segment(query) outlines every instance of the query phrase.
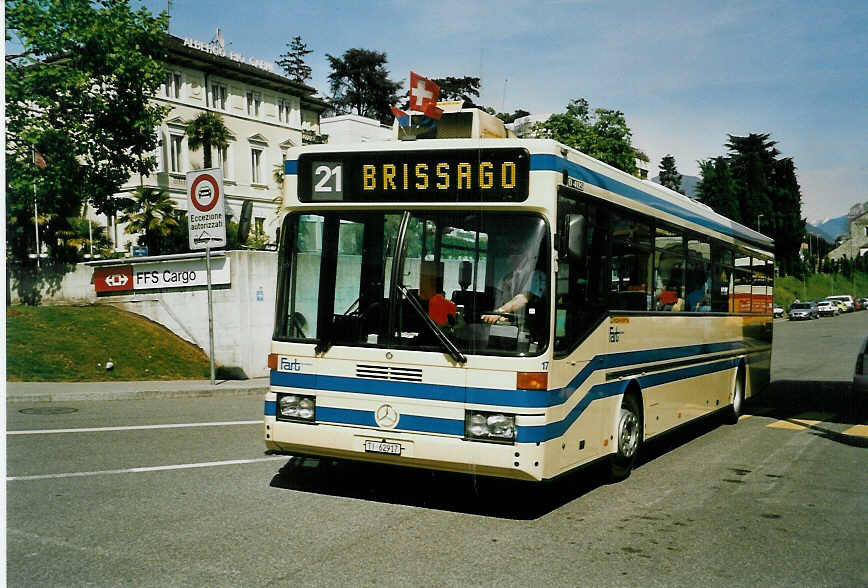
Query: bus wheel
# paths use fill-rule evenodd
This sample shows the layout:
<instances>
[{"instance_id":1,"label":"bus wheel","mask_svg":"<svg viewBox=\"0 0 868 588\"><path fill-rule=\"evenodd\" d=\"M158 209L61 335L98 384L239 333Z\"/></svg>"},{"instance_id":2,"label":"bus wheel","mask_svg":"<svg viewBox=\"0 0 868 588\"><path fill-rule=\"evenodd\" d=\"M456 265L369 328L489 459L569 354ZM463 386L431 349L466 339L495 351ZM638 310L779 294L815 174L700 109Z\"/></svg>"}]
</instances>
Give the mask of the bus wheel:
<instances>
[{"instance_id":1,"label":"bus wheel","mask_svg":"<svg viewBox=\"0 0 868 588\"><path fill-rule=\"evenodd\" d=\"M629 476L638 454L642 439L642 427L641 414L636 394L626 394L623 399L620 411L616 433L616 452L611 458L609 465L609 479L613 481L623 480Z\"/></svg>"},{"instance_id":2,"label":"bus wheel","mask_svg":"<svg viewBox=\"0 0 868 588\"><path fill-rule=\"evenodd\" d=\"M731 404L725 414L725 421L729 424L736 424L742 413L744 401L744 366L740 365L738 369L733 387L733 391L731 397Z\"/></svg>"}]
</instances>

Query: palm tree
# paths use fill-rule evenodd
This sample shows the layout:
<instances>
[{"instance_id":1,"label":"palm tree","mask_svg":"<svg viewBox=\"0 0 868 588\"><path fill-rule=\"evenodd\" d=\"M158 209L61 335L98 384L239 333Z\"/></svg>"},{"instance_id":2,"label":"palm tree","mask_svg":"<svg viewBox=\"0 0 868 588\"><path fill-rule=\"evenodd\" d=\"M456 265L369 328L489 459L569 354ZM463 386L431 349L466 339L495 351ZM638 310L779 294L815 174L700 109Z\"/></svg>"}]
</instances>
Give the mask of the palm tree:
<instances>
[{"instance_id":1,"label":"palm tree","mask_svg":"<svg viewBox=\"0 0 868 588\"><path fill-rule=\"evenodd\" d=\"M89 257L91 253L105 258L111 251L111 241L108 236L106 227L95 222L90 222L84 215L65 218L65 226L57 231L56 235L76 258Z\"/></svg>"},{"instance_id":2,"label":"palm tree","mask_svg":"<svg viewBox=\"0 0 868 588\"><path fill-rule=\"evenodd\" d=\"M179 224L174 205L166 190L149 187L138 187L135 191L135 196L133 205L125 211L119 220L127 225L125 230L128 234L143 233L139 238L139 243L148 247L149 255L158 255L161 251L162 239L170 235Z\"/></svg>"},{"instance_id":3,"label":"palm tree","mask_svg":"<svg viewBox=\"0 0 868 588\"><path fill-rule=\"evenodd\" d=\"M186 130L189 148L194 151L202 147L204 151L204 168L212 168L211 148L223 149L228 146L231 135L220 114L206 111L201 113L187 123Z\"/></svg>"}]
</instances>

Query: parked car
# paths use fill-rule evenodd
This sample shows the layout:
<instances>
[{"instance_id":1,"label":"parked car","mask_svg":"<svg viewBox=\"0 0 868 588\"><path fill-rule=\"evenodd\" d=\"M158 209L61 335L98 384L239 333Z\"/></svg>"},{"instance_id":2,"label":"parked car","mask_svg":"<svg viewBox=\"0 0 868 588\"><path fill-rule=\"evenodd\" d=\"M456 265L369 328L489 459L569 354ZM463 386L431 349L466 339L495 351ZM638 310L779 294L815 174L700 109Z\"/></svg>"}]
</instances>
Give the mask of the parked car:
<instances>
[{"instance_id":1,"label":"parked car","mask_svg":"<svg viewBox=\"0 0 868 588\"><path fill-rule=\"evenodd\" d=\"M838 306L835 302L828 300L824 300L817 303L817 311L820 316L837 316L841 312Z\"/></svg>"},{"instance_id":2,"label":"parked car","mask_svg":"<svg viewBox=\"0 0 868 588\"><path fill-rule=\"evenodd\" d=\"M813 302L795 302L790 306L789 320L805 320L818 319L819 315L817 311L817 305Z\"/></svg>"},{"instance_id":3,"label":"parked car","mask_svg":"<svg viewBox=\"0 0 868 588\"><path fill-rule=\"evenodd\" d=\"M848 310L845 304L845 303L840 300L836 299L828 299L826 300L830 302L836 306L842 314L848 312Z\"/></svg>"},{"instance_id":4,"label":"parked car","mask_svg":"<svg viewBox=\"0 0 868 588\"><path fill-rule=\"evenodd\" d=\"M861 297L854 299L854 307L858 310L865 310L868 306L868 298Z\"/></svg>"},{"instance_id":5,"label":"parked car","mask_svg":"<svg viewBox=\"0 0 868 588\"><path fill-rule=\"evenodd\" d=\"M777 305L775 305L773 311L775 319L776 318L782 318L785 316L785 312L783 308Z\"/></svg>"},{"instance_id":6,"label":"parked car","mask_svg":"<svg viewBox=\"0 0 868 588\"><path fill-rule=\"evenodd\" d=\"M826 299L829 300L837 300L843 303L846 308L846 312L850 312L854 311L854 307L853 298L851 295L835 295L833 296L827 296Z\"/></svg>"},{"instance_id":7,"label":"parked car","mask_svg":"<svg viewBox=\"0 0 868 588\"><path fill-rule=\"evenodd\" d=\"M868 337L866 337L860 345L855 367L854 371L853 388L853 393L868 393Z\"/></svg>"}]
</instances>

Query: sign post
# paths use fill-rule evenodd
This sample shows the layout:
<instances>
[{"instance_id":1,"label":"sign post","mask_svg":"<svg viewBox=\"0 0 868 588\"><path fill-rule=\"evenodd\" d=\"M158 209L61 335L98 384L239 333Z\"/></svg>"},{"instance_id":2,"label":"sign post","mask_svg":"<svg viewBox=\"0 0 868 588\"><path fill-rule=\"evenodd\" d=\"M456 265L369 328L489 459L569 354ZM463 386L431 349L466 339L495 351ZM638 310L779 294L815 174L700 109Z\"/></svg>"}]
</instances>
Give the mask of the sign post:
<instances>
[{"instance_id":1,"label":"sign post","mask_svg":"<svg viewBox=\"0 0 868 588\"><path fill-rule=\"evenodd\" d=\"M215 385L213 307L211 280L210 251L212 247L226 247L225 196L223 189L223 173L221 168L191 171L186 174L186 182L188 201L187 212L190 250L205 249L208 301L210 377L211 385Z\"/></svg>"}]
</instances>

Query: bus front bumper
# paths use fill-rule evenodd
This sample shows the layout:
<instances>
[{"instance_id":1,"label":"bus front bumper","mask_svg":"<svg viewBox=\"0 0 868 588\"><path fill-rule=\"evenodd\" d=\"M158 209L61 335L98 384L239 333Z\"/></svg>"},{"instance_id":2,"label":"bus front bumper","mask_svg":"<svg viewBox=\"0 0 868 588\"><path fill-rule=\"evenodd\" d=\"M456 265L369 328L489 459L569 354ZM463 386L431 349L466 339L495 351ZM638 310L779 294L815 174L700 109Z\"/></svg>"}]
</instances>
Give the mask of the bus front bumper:
<instances>
[{"instance_id":1,"label":"bus front bumper","mask_svg":"<svg viewBox=\"0 0 868 588\"><path fill-rule=\"evenodd\" d=\"M267 449L289 455L323 457L380 463L460 473L536 481L543 480L543 446L537 443L511 444L480 442L452 436L414 433L327 423L304 423L281 421L272 416L265 416L265 442Z\"/></svg>"}]
</instances>

